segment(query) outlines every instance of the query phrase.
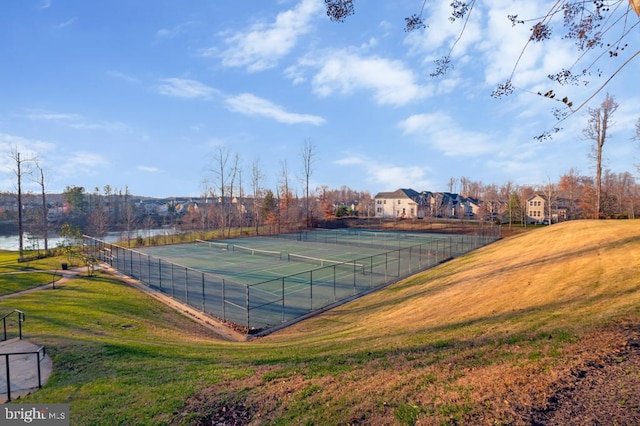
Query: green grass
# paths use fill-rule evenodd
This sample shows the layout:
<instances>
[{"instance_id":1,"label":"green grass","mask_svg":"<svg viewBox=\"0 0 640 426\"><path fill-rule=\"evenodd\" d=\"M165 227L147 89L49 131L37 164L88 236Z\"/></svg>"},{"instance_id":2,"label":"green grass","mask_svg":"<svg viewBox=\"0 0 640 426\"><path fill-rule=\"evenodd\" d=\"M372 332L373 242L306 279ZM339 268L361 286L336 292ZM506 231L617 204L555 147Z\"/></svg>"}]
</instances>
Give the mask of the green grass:
<instances>
[{"instance_id":1,"label":"green grass","mask_svg":"<svg viewBox=\"0 0 640 426\"><path fill-rule=\"evenodd\" d=\"M622 319L639 321L640 289L637 285L640 245L640 228L636 221L613 222L582 222L543 228L495 244L263 338L249 342L224 342L191 320L109 276L79 277L60 286L0 301L0 310L19 309L27 312L24 333L32 342L45 345L54 362L54 373L45 387L23 401L43 403L71 403L71 424L196 424L203 418L232 405L245 407L261 419L258 424L346 424L351 421L384 424L467 424L489 419L501 424L516 423L516 407L527 407L543 400L551 383L579 360L597 356L604 348L598 345L576 357L591 336L606 336L608 327Z\"/></svg>"},{"instance_id":2,"label":"green grass","mask_svg":"<svg viewBox=\"0 0 640 426\"><path fill-rule=\"evenodd\" d=\"M51 402L72 402L73 422L77 424L154 424L164 421L184 403L185 398L198 388L232 376L244 375L244 366L228 370L225 363L214 362L221 347L199 339L195 343L192 336L178 337L180 325L193 328L187 319L107 276L81 278L67 283L55 290L46 290L4 302L0 305L19 309L27 312L27 320L23 329L28 339L45 345L55 364L55 371L47 386L29 399Z\"/></svg>"},{"instance_id":3,"label":"green grass","mask_svg":"<svg viewBox=\"0 0 640 426\"><path fill-rule=\"evenodd\" d=\"M25 272L21 273L10 273L0 274L0 296L14 293L40 286L47 283L52 283L54 280L54 274L50 273L36 272ZM55 275L59 278L61 276Z\"/></svg>"},{"instance_id":4,"label":"green grass","mask_svg":"<svg viewBox=\"0 0 640 426\"><path fill-rule=\"evenodd\" d=\"M60 272L51 272L61 269L61 262L67 262L66 259L59 257L52 257L35 260L27 262L17 262L18 254L14 252L0 251L0 296L10 294L40 286L44 284L51 283L60 277Z\"/></svg>"}]
</instances>

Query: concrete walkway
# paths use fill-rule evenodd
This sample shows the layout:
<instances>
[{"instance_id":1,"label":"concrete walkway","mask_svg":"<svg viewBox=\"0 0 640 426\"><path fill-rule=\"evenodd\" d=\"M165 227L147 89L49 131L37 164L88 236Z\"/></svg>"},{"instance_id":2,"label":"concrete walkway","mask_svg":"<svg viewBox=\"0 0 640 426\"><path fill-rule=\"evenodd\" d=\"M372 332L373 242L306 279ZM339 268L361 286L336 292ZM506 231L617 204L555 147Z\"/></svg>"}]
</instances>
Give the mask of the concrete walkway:
<instances>
[{"instance_id":1,"label":"concrete walkway","mask_svg":"<svg viewBox=\"0 0 640 426\"><path fill-rule=\"evenodd\" d=\"M52 360L48 355L44 354L40 347L24 339L13 339L8 341L0 342L0 403L4 403L8 400L7 389L7 367L6 362L8 357L9 365L11 395L11 401L39 389L38 364L40 365L40 384L44 385L51 375L53 368ZM4 354L21 353L7 356Z\"/></svg>"},{"instance_id":2,"label":"concrete walkway","mask_svg":"<svg viewBox=\"0 0 640 426\"><path fill-rule=\"evenodd\" d=\"M8 402L7 363L7 357L9 363L10 388L12 401L16 399L39 389L39 381L42 386L46 383L53 371L53 364L51 358L46 354L46 350L24 339L16 338L0 342L0 403ZM86 271L86 267L62 271L48 271L56 275L55 285L60 285ZM19 292L0 296L0 300L15 297L27 293L52 288L52 283ZM38 377L38 359L40 368L40 377ZM9 356L5 354L14 354Z\"/></svg>"},{"instance_id":3,"label":"concrete walkway","mask_svg":"<svg viewBox=\"0 0 640 426\"><path fill-rule=\"evenodd\" d=\"M73 278L86 273L87 269L86 267L79 267L74 269L64 270L52 270L48 271L44 270L40 271L26 271L29 272L40 272L51 273L55 278L55 285L57 286L63 284ZM45 289L52 288L54 285L54 283L50 282L40 286L21 291L0 296L0 300L7 299L29 293ZM4 274L0 274L0 278L1 276Z\"/></svg>"}]
</instances>

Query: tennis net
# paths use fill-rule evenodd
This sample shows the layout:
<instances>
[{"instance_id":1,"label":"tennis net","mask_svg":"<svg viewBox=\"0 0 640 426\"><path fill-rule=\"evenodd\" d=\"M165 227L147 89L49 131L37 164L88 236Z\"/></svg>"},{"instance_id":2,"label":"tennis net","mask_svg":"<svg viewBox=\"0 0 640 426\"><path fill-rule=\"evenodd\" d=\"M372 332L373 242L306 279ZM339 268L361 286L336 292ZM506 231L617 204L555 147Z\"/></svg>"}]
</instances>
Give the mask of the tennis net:
<instances>
[{"instance_id":1,"label":"tennis net","mask_svg":"<svg viewBox=\"0 0 640 426\"><path fill-rule=\"evenodd\" d=\"M213 248L223 250L228 250L229 248L229 244L220 242L208 241L196 239L195 242L196 245L205 245L209 247L209 248Z\"/></svg>"},{"instance_id":2,"label":"tennis net","mask_svg":"<svg viewBox=\"0 0 640 426\"><path fill-rule=\"evenodd\" d=\"M260 249L253 248L237 245L232 245L232 250L235 252L253 255L260 255L272 257L277 258L281 260L282 258L282 254L280 251L276 251Z\"/></svg>"},{"instance_id":3,"label":"tennis net","mask_svg":"<svg viewBox=\"0 0 640 426\"><path fill-rule=\"evenodd\" d=\"M291 253L288 253L288 261L294 261L308 263L320 266L321 267L326 267L330 266L339 267L346 270L352 271L356 270L364 274L365 272L365 265L350 261L345 262L319 258Z\"/></svg>"}]
</instances>

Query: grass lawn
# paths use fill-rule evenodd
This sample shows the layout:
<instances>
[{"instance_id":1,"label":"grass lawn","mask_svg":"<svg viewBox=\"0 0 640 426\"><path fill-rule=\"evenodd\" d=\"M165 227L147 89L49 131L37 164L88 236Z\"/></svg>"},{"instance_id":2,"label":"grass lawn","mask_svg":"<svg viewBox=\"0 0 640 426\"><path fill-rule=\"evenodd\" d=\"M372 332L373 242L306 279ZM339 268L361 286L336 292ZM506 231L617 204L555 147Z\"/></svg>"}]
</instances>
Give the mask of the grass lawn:
<instances>
[{"instance_id":1,"label":"grass lawn","mask_svg":"<svg viewBox=\"0 0 640 426\"><path fill-rule=\"evenodd\" d=\"M536 407L544 407L551 392L571 377L576 369L605 360L622 345L620 328L640 325L640 287L637 280L640 267L640 223L636 221L581 221L550 226L506 239L263 338L244 343L222 341L204 327L109 276L81 277L61 286L0 301L0 310L19 309L26 312L25 334L32 342L45 345L54 362L54 373L44 388L23 400L40 403L70 402L72 424L192 424L234 417L243 423L271 424L527 424Z\"/></svg>"},{"instance_id":2,"label":"grass lawn","mask_svg":"<svg viewBox=\"0 0 640 426\"><path fill-rule=\"evenodd\" d=\"M10 294L29 289L53 282L54 278L60 278L60 273L55 271L61 269L61 262L68 262L58 257L41 259L27 262L17 262L18 254L15 252L4 251L0 250L0 296Z\"/></svg>"}]
</instances>

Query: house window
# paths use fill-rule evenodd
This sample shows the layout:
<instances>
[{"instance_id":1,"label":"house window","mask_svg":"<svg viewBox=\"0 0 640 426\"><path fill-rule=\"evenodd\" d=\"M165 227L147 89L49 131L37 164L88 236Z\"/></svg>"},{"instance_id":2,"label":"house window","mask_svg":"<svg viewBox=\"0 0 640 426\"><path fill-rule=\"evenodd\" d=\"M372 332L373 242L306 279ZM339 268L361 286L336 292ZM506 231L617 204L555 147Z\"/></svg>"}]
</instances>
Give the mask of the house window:
<instances>
[{"instance_id":1,"label":"house window","mask_svg":"<svg viewBox=\"0 0 640 426\"><path fill-rule=\"evenodd\" d=\"M383 200L383 204L386 204L386 200Z\"/></svg>"},{"instance_id":2,"label":"house window","mask_svg":"<svg viewBox=\"0 0 640 426\"><path fill-rule=\"evenodd\" d=\"M401 200L398 200L397 203L399 206L401 204Z\"/></svg>"}]
</instances>

